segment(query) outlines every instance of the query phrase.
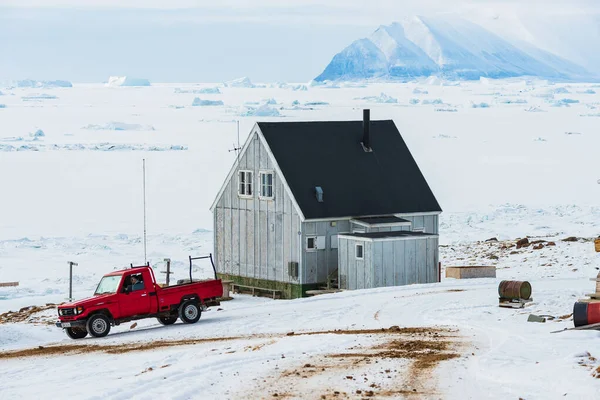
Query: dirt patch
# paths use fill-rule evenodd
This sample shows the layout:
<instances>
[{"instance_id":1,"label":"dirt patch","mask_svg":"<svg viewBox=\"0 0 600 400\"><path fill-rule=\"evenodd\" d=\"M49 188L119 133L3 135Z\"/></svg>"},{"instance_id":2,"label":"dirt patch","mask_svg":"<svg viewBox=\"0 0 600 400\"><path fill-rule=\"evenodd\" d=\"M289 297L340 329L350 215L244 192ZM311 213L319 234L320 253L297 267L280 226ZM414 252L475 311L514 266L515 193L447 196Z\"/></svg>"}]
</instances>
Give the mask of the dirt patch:
<instances>
[{"instance_id":1,"label":"dirt patch","mask_svg":"<svg viewBox=\"0 0 600 400\"><path fill-rule=\"evenodd\" d=\"M80 344L53 346L39 346L35 348L4 352L0 352L0 359L5 359L25 357L50 356L59 355L70 355L94 352L102 352L110 354L119 354L137 351L144 351L167 347L191 345L214 342L229 341L240 339L240 337L226 337L222 338L192 339L165 341L155 341L147 343L126 343L115 345L90 345Z\"/></svg>"},{"instance_id":2,"label":"dirt patch","mask_svg":"<svg viewBox=\"0 0 600 400\"><path fill-rule=\"evenodd\" d=\"M53 324L53 321L49 321L44 318L33 316L35 314L51 309L56 309L57 305L52 303L49 303L44 306L32 306L24 307L17 311L9 311L0 315L0 324L21 322L40 323Z\"/></svg>"},{"instance_id":3,"label":"dirt patch","mask_svg":"<svg viewBox=\"0 0 600 400\"><path fill-rule=\"evenodd\" d=\"M315 358L301 367L285 370L277 377L275 382L267 383L271 389L278 384L295 398L304 398L309 388L322 387L321 392L313 393L312 398L325 399L408 398L422 398L439 397L436 387L436 380L432 370L442 362L460 357L456 350L459 346L457 331L445 328L406 328L392 327L387 329L377 330L340 330L319 332L319 334L372 334L376 344L366 347L360 345L349 348L347 352L337 353ZM323 387L323 381L329 382ZM318 334L314 332L304 334ZM338 382L337 386L332 382Z\"/></svg>"},{"instance_id":4,"label":"dirt patch","mask_svg":"<svg viewBox=\"0 0 600 400\"><path fill-rule=\"evenodd\" d=\"M292 332L288 333L287 336L302 335L320 335L327 334L350 335L385 335L389 334L410 335L438 336L454 332L458 332L450 329L442 328L412 327L406 327L392 326L389 328L371 329L349 330L343 330L345 329L323 331L307 332L302 332L298 333Z\"/></svg>"}]
</instances>

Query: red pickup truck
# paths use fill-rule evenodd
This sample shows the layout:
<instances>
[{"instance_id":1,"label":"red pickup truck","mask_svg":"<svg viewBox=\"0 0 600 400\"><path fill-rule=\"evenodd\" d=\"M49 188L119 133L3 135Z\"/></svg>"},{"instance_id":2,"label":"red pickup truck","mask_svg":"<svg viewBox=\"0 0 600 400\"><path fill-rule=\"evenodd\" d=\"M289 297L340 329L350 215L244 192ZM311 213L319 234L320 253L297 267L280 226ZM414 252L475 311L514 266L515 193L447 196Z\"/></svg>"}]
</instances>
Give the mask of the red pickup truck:
<instances>
[{"instance_id":1,"label":"red pickup truck","mask_svg":"<svg viewBox=\"0 0 600 400\"><path fill-rule=\"evenodd\" d=\"M93 297L60 305L58 309L59 321L56 326L65 329L67 335L73 339L81 339L89 334L95 337L104 337L109 333L111 326L134 320L155 317L162 325L172 325L179 318L185 323L196 323L200 318L201 314L207 307L219 304L218 298L223 295L223 287L220 279L198 282L185 283L180 285L162 287L157 284L152 268L148 266L141 266L109 273L102 278L95 291Z\"/></svg>"}]
</instances>

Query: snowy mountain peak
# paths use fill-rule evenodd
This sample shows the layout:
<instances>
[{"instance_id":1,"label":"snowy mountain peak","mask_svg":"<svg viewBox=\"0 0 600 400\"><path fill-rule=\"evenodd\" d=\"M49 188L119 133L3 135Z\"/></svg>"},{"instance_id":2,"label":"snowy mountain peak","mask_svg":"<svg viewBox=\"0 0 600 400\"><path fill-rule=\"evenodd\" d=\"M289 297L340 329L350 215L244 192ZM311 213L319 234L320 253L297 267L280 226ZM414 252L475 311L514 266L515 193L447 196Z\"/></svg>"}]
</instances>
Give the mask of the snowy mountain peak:
<instances>
[{"instance_id":1,"label":"snowy mountain peak","mask_svg":"<svg viewBox=\"0 0 600 400\"><path fill-rule=\"evenodd\" d=\"M570 80L588 80L593 79L592 75L583 68L555 55L529 45L518 43L512 43L476 24L457 17L432 18L419 16L412 16L391 24L378 27L368 38L357 40L336 55L320 76L314 80L347 80L376 78L383 79L402 79L423 76L437 75L452 79L477 79L481 77L500 78L520 76L537 76L546 78Z\"/></svg>"}]
</instances>

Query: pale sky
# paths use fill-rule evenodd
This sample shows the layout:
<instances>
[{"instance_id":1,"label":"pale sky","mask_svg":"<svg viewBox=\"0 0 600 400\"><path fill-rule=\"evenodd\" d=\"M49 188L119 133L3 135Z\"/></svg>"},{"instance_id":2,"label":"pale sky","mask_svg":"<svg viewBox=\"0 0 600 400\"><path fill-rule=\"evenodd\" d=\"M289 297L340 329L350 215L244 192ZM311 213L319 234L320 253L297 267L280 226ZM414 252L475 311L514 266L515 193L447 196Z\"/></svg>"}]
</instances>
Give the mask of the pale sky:
<instances>
[{"instance_id":1,"label":"pale sky","mask_svg":"<svg viewBox=\"0 0 600 400\"><path fill-rule=\"evenodd\" d=\"M388 24L405 16L452 13L488 24L505 33L581 63L588 61L585 46L577 47L565 39L563 32L569 32L577 42L590 41L589 46L594 44L594 35L600 36L599 0L507 0L503 1L469 0L456 1L442 0L286 0L221 0L215 1L169 0L0 0L0 54L10 57L0 56L0 81L11 79L65 79L80 82L94 82L106 80L109 75L130 75L149 79L155 82L223 81L247 75L254 81L288 81L305 82L319 75L335 54L357 39L369 36L379 25ZM501 15L501 23L492 23Z\"/></svg>"}]
</instances>

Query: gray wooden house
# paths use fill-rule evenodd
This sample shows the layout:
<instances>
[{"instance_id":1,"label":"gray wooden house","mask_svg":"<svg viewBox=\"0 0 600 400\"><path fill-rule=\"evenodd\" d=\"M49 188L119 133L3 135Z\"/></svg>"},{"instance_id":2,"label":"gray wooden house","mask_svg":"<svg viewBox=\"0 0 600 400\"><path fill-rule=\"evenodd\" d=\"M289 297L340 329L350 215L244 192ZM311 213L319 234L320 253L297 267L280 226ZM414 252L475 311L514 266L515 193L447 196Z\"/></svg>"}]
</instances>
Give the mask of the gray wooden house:
<instances>
[{"instance_id":1,"label":"gray wooden house","mask_svg":"<svg viewBox=\"0 0 600 400\"><path fill-rule=\"evenodd\" d=\"M370 121L369 110L364 110L363 121L321 122L260 122L255 124L211 208L214 218L215 263L220 277L242 285L279 290L284 298L302 297L307 290L319 288L334 276L342 289L352 289L434 282L438 281L438 218L441 208L392 120Z\"/></svg>"}]
</instances>

